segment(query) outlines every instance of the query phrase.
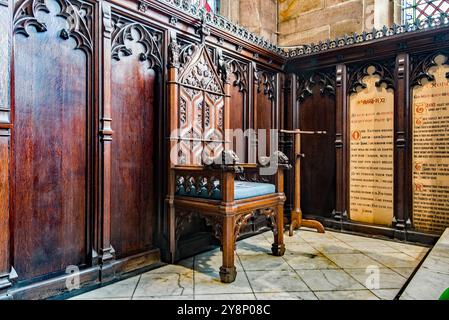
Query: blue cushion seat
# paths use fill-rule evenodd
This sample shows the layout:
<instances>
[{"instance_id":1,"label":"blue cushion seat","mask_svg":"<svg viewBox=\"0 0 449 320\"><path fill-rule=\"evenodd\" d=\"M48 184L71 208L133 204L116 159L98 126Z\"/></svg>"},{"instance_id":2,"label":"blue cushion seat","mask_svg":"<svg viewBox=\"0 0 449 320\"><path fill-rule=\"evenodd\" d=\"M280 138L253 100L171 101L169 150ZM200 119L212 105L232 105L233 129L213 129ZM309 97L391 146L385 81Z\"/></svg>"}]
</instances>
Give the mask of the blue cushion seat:
<instances>
[{"instance_id":1,"label":"blue cushion seat","mask_svg":"<svg viewBox=\"0 0 449 320\"><path fill-rule=\"evenodd\" d=\"M239 181L235 181L235 189L234 194L235 200L239 200L256 197L275 193L276 191L275 185L266 183L245 182Z\"/></svg>"},{"instance_id":2,"label":"blue cushion seat","mask_svg":"<svg viewBox=\"0 0 449 320\"><path fill-rule=\"evenodd\" d=\"M234 200L241 200L261 196L275 193L276 191L275 185L266 183L260 183L239 181L235 181ZM185 192L185 189L181 186L178 190L176 194L182 196L206 199L218 200L222 199L221 191L218 189L214 190L210 196L205 188L199 192L196 192L195 187L191 188L190 192Z\"/></svg>"}]
</instances>

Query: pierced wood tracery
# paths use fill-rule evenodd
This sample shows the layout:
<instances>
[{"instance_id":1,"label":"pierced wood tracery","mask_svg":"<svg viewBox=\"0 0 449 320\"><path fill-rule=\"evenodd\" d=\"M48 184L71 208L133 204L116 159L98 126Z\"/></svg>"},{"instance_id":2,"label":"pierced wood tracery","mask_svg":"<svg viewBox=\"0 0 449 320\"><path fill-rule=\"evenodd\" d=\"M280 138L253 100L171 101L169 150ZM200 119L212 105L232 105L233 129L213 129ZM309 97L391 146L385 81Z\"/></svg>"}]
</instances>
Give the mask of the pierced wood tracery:
<instances>
[{"instance_id":1,"label":"pierced wood tracery","mask_svg":"<svg viewBox=\"0 0 449 320\"><path fill-rule=\"evenodd\" d=\"M357 66L349 68L349 72L350 76L348 82L348 94L358 93L357 92L359 88L366 89L367 87L366 83L363 82L364 78L370 75L369 70L370 68L374 68L372 75L377 75L380 79L375 83L376 87L381 87L384 83L387 89L395 89L395 82L393 73L394 67L394 62L383 64L373 62L371 63L365 64L362 66Z\"/></svg>"},{"instance_id":2,"label":"pierced wood tracery","mask_svg":"<svg viewBox=\"0 0 449 320\"><path fill-rule=\"evenodd\" d=\"M267 220L267 224L272 230L276 237L278 231L277 228L276 215L276 211L272 208L266 208L264 209L259 209L252 212L239 215L236 219L234 229L234 238L236 242L239 237L241 232L248 224L253 223L261 216L265 216Z\"/></svg>"},{"instance_id":3,"label":"pierced wood tracery","mask_svg":"<svg viewBox=\"0 0 449 320\"><path fill-rule=\"evenodd\" d=\"M206 215L202 215L198 212L186 211L178 211L176 214L175 232L176 236L176 241L178 242L186 226L190 224L194 218L198 218L203 219L207 226L212 228L214 236L218 241L222 242L222 217L218 216Z\"/></svg>"},{"instance_id":4,"label":"pierced wood tracery","mask_svg":"<svg viewBox=\"0 0 449 320\"><path fill-rule=\"evenodd\" d=\"M410 87L421 86L423 85L423 80L428 80L426 81L433 82L436 78L429 72L432 67L436 67L438 65L435 61L436 57L442 55L446 57L446 61L442 65L449 65L449 51L440 51L429 54L424 54L416 56L412 56L411 60L412 62L412 71L410 77ZM445 75L449 80L449 72Z\"/></svg>"},{"instance_id":5,"label":"pierced wood tracery","mask_svg":"<svg viewBox=\"0 0 449 320\"><path fill-rule=\"evenodd\" d=\"M75 39L77 45L75 49L82 49L90 53L93 51L93 45L91 33L92 27L92 18L93 8L90 4L77 0L54 0L60 7L60 11L56 16L64 18L67 21L68 29L62 29L58 35L64 40L68 40L70 36ZM45 0L25 0L16 7L13 20L14 29L14 33L23 35L29 38L29 28L34 27L37 32L46 32L47 28L46 24L38 20L36 16L38 12L50 13Z\"/></svg>"},{"instance_id":6,"label":"pierced wood tracery","mask_svg":"<svg viewBox=\"0 0 449 320\"><path fill-rule=\"evenodd\" d=\"M313 95L313 88L318 84L320 87L320 91L321 95L335 96L335 88L336 86L335 73L331 72L330 73L320 72L310 73L302 74L298 75L297 80L297 97L298 101L302 102L308 97Z\"/></svg>"},{"instance_id":7,"label":"pierced wood tracery","mask_svg":"<svg viewBox=\"0 0 449 320\"><path fill-rule=\"evenodd\" d=\"M275 99L275 92L276 88L275 83L276 83L275 76L274 74L270 74L266 72L262 72L262 78L263 78L262 82L264 91L263 91L266 96L267 96L269 100L274 101Z\"/></svg>"},{"instance_id":8,"label":"pierced wood tracery","mask_svg":"<svg viewBox=\"0 0 449 320\"><path fill-rule=\"evenodd\" d=\"M121 59L121 55L126 56L130 56L133 54L132 49L127 46L127 41L135 41L143 46L144 50L139 56L140 62L149 61L149 69L159 68L159 70L163 70L163 65L161 52L162 42L162 34L154 31L140 24L117 17L113 17L114 30L112 37L112 58L118 61ZM137 38L135 38L135 34L137 34Z\"/></svg>"},{"instance_id":9,"label":"pierced wood tracery","mask_svg":"<svg viewBox=\"0 0 449 320\"><path fill-rule=\"evenodd\" d=\"M193 192L197 196L206 195L209 197L213 197L214 194L221 194L221 185L219 177L200 175L176 175L176 194L180 194L182 190L185 193L190 194Z\"/></svg>"},{"instance_id":10,"label":"pierced wood tracery","mask_svg":"<svg viewBox=\"0 0 449 320\"><path fill-rule=\"evenodd\" d=\"M240 93L241 92L248 92L248 65L245 63L243 63L234 59L232 59L227 61L228 66L229 64L230 72L235 75L235 79L233 83L234 86L239 88Z\"/></svg>"}]
</instances>

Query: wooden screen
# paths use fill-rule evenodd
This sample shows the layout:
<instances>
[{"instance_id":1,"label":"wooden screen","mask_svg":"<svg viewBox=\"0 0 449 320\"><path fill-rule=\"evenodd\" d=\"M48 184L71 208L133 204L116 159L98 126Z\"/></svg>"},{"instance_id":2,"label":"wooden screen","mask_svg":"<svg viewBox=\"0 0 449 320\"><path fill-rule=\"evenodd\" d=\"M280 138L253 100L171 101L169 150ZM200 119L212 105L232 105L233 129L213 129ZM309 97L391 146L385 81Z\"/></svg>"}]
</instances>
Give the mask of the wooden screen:
<instances>
[{"instance_id":1,"label":"wooden screen","mask_svg":"<svg viewBox=\"0 0 449 320\"><path fill-rule=\"evenodd\" d=\"M301 161L301 209L305 215L312 215L329 218L335 207L335 174L336 164L334 147L335 139L335 118L336 114L335 93L335 73L330 70L323 70L325 71L307 72L302 73L297 76L297 104L299 120L299 129L306 131L326 131L327 135L301 135L301 146L302 152L305 156Z\"/></svg>"},{"instance_id":2,"label":"wooden screen","mask_svg":"<svg viewBox=\"0 0 449 320\"><path fill-rule=\"evenodd\" d=\"M30 16L15 21L15 108L14 147L14 192L12 198L14 209L13 223L14 241L14 267L21 276L21 280L32 278L55 272L64 271L68 265L82 265L86 263L89 250L88 229L91 210L91 144L90 139L92 104L91 86L92 54L91 21L78 14L81 9L89 16L94 9L90 4L78 1L74 5L75 12L67 14L68 3L62 0L59 5L54 1L47 1L35 10L39 23ZM28 6L34 4L24 1L24 9L31 10ZM36 28L27 26L28 22ZM81 28L75 28L77 22Z\"/></svg>"},{"instance_id":3,"label":"wooden screen","mask_svg":"<svg viewBox=\"0 0 449 320\"><path fill-rule=\"evenodd\" d=\"M153 233L156 222L155 177L155 158L157 154L157 125L156 121L158 101L158 82L162 80L161 72L163 67L160 51L162 44L162 34L146 26L116 15L113 15L114 27L112 45L111 102L113 125L112 163L111 218L111 243L116 252L118 258L124 257L147 250L154 246Z\"/></svg>"}]
</instances>

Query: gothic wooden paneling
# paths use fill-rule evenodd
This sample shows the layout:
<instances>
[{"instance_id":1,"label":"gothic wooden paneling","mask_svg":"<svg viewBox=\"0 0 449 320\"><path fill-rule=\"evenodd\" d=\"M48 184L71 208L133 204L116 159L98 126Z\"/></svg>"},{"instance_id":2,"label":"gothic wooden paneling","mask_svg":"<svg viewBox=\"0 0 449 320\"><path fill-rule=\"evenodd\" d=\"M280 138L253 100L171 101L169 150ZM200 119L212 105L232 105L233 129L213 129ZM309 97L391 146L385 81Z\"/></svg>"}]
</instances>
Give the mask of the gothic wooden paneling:
<instances>
[{"instance_id":1,"label":"gothic wooden paneling","mask_svg":"<svg viewBox=\"0 0 449 320\"><path fill-rule=\"evenodd\" d=\"M9 73L10 53L9 38L10 30L9 25L10 15L6 1L6 4L0 3L0 288L2 285L2 278L7 278L10 271L10 252L9 248L10 242L9 222L10 210L10 182L9 178L10 166L10 133L11 127L10 104L9 100L10 90L9 84L10 78Z\"/></svg>"},{"instance_id":2,"label":"gothic wooden paneling","mask_svg":"<svg viewBox=\"0 0 449 320\"><path fill-rule=\"evenodd\" d=\"M146 26L114 16L115 28L112 39L112 55L114 59L112 64L111 87L112 124L113 131L112 160L111 221L111 242L119 258L151 249L154 245L154 231L156 223L156 208L155 189L158 184L155 180L155 161L157 146L157 127L156 118L160 97L158 97L157 82L161 80L162 61L161 50L162 34L153 30Z\"/></svg>"},{"instance_id":3,"label":"gothic wooden paneling","mask_svg":"<svg viewBox=\"0 0 449 320\"><path fill-rule=\"evenodd\" d=\"M23 1L16 5L15 22L15 92L14 173L15 192L12 199L15 211L13 223L14 233L14 265L21 280L27 279L65 270L68 265L86 265L88 248L87 227L91 211L89 186L91 182L89 167L90 151L89 134L91 105L90 100L92 37L91 39L92 5L78 1L49 1L43 2Z\"/></svg>"},{"instance_id":4,"label":"gothic wooden paneling","mask_svg":"<svg viewBox=\"0 0 449 320\"><path fill-rule=\"evenodd\" d=\"M279 110L276 104L276 94L277 90L276 75L268 71L259 70L254 73L256 84L255 92L256 94L255 101L253 106L255 119L254 122L258 137L258 157L263 156L269 156L272 143L270 142L271 136L270 129L277 129L277 119ZM266 130L264 136L260 136L259 130ZM266 143L261 143L261 139L266 139Z\"/></svg>"},{"instance_id":5,"label":"gothic wooden paneling","mask_svg":"<svg viewBox=\"0 0 449 320\"><path fill-rule=\"evenodd\" d=\"M249 120L250 114L248 99L249 95L248 78L249 80L249 68L247 63L237 60L228 57L225 62L229 64L230 72L229 80L231 84L231 98L232 102L230 116L230 128L235 131L234 139L233 143L234 149L237 152L238 156L242 163L248 162L248 139L237 141L239 134L244 133L250 126Z\"/></svg>"},{"instance_id":6,"label":"gothic wooden paneling","mask_svg":"<svg viewBox=\"0 0 449 320\"><path fill-rule=\"evenodd\" d=\"M301 74L297 76L297 104L299 116L299 129L307 131L326 131L327 135L303 135L301 138L301 148L305 158L301 159L301 206L302 210L305 215L311 215L329 217L335 208L335 187L336 159L334 147L335 141L335 119L336 115L335 92L335 73L330 70L324 70L326 71Z\"/></svg>"}]
</instances>

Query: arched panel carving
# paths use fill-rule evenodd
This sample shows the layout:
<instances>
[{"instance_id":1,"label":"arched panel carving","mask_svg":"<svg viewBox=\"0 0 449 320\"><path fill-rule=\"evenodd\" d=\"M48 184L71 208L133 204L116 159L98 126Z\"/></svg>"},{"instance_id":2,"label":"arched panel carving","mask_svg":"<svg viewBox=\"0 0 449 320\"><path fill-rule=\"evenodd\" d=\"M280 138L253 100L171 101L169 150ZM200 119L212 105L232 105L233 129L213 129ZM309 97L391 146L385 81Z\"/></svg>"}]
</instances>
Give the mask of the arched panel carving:
<instances>
[{"instance_id":1,"label":"arched panel carving","mask_svg":"<svg viewBox=\"0 0 449 320\"><path fill-rule=\"evenodd\" d=\"M75 47L91 53L93 49L92 34L92 19L93 9L92 5L82 1L76 0L52 0L58 3L60 10L57 16L64 18L67 22L68 28L62 28L59 32L59 36L64 40L68 40L69 37L73 37L78 45ZM34 27L36 31L41 33L47 31L47 25L36 17L39 12L50 14L50 10L47 5L46 0L26 0L16 5L13 21L14 27L14 32L29 37L30 35L29 31L30 27Z\"/></svg>"},{"instance_id":2,"label":"arched panel carving","mask_svg":"<svg viewBox=\"0 0 449 320\"><path fill-rule=\"evenodd\" d=\"M143 46L143 50L138 56L140 61L143 62L148 61L150 69L157 68L162 71L163 65L161 53L162 43L162 35L160 32L156 32L138 23L126 20L115 15L113 18L114 31L112 35L112 58L118 61L121 59L121 56L130 56L133 54L133 50L126 43L135 41Z\"/></svg>"}]
</instances>

